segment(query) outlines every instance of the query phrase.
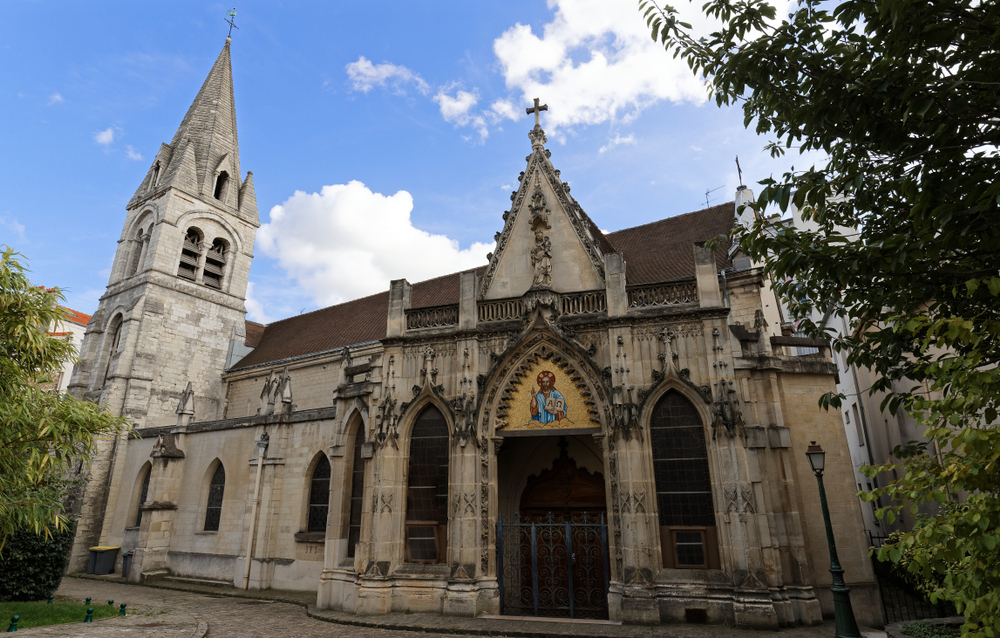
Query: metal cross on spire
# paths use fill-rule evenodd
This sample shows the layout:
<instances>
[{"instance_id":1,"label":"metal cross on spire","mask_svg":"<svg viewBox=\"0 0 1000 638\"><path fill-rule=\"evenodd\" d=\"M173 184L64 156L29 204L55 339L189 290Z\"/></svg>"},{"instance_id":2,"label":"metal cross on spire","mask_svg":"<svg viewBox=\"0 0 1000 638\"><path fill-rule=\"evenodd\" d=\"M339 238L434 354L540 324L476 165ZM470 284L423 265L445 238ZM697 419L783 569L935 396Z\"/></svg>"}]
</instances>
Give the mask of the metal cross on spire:
<instances>
[{"instance_id":1,"label":"metal cross on spire","mask_svg":"<svg viewBox=\"0 0 1000 638\"><path fill-rule=\"evenodd\" d=\"M526 108L526 113L530 114L534 113L535 117L535 126L540 128L540 111L548 111L548 105L539 105L540 99L538 98L534 98L534 106L530 108Z\"/></svg>"},{"instance_id":2,"label":"metal cross on spire","mask_svg":"<svg viewBox=\"0 0 1000 638\"><path fill-rule=\"evenodd\" d=\"M739 185L743 187L742 176L742 170L740 166L738 156L736 156L736 162L739 178Z\"/></svg>"},{"instance_id":3,"label":"metal cross on spire","mask_svg":"<svg viewBox=\"0 0 1000 638\"><path fill-rule=\"evenodd\" d=\"M230 17L224 20L230 25L229 34L227 35L227 39L231 38L231 33L233 28L240 29L234 23L235 16L237 15L236 9L235 7L225 13Z\"/></svg>"}]
</instances>

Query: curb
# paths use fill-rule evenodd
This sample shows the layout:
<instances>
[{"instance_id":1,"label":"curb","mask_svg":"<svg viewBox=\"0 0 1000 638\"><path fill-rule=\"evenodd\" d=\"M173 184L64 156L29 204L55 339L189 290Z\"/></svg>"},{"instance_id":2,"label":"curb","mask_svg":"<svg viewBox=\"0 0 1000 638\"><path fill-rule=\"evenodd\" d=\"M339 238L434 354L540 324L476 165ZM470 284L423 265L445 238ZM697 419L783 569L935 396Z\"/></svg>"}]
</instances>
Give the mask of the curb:
<instances>
[{"instance_id":1,"label":"curb","mask_svg":"<svg viewBox=\"0 0 1000 638\"><path fill-rule=\"evenodd\" d=\"M209 627L208 622L203 620L198 619L198 625L197 627L190 637L191 638L204 638L208 631Z\"/></svg>"}]
</instances>

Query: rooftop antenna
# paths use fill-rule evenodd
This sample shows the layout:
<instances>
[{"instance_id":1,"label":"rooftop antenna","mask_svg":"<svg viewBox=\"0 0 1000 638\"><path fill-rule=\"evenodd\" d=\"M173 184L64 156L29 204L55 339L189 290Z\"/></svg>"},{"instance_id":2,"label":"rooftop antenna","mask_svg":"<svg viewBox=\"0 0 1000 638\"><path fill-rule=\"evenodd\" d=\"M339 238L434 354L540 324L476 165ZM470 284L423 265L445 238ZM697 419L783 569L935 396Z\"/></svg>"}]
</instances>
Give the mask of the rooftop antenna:
<instances>
[{"instance_id":1,"label":"rooftop antenna","mask_svg":"<svg viewBox=\"0 0 1000 638\"><path fill-rule=\"evenodd\" d=\"M724 188L724 184L723 186L717 187L713 189L707 190L705 192L706 204L706 208L710 206L710 201L709 197L710 193L714 192L723 188Z\"/></svg>"},{"instance_id":2,"label":"rooftop antenna","mask_svg":"<svg viewBox=\"0 0 1000 638\"><path fill-rule=\"evenodd\" d=\"M746 188L743 183L742 176L742 172L739 161L738 154L736 157L736 162L739 178L738 191Z\"/></svg>"},{"instance_id":3,"label":"rooftop antenna","mask_svg":"<svg viewBox=\"0 0 1000 638\"><path fill-rule=\"evenodd\" d=\"M230 25L229 33L227 36L227 40L231 39L231 33L233 28L240 29L234 24L234 20L237 12L235 7L225 13L230 17L224 20Z\"/></svg>"}]
</instances>

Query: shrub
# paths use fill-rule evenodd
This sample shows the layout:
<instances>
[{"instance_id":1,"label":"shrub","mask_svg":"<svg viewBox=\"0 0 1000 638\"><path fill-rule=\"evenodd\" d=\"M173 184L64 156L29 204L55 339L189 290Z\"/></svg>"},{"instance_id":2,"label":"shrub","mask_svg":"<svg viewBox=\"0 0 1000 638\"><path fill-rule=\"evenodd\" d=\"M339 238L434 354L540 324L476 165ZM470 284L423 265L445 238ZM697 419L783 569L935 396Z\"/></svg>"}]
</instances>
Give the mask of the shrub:
<instances>
[{"instance_id":1,"label":"shrub","mask_svg":"<svg viewBox=\"0 0 1000 638\"><path fill-rule=\"evenodd\" d=\"M75 520L71 520L62 530L53 532L48 538L43 534L39 535L30 530L23 529L11 534L0 553L0 602L41 600L46 599L58 588L67 564L75 533Z\"/></svg>"}]
</instances>

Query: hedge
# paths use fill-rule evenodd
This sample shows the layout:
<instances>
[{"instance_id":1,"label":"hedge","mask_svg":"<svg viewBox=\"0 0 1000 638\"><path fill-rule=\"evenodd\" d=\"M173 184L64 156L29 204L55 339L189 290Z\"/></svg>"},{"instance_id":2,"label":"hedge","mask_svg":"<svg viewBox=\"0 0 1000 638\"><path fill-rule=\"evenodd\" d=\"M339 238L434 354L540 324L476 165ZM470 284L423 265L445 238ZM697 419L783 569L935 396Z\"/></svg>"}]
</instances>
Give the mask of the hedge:
<instances>
[{"instance_id":1,"label":"hedge","mask_svg":"<svg viewBox=\"0 0 1000 638\"><path fill-rule=\"evenodd\" d=\"M58 588L66 568L73 543L76 523L72 518L63 531L53 533L49 539L30 530L21 530L9 536L0 554L0 602L45 600Z\"/></svg>"}]
</instances>

